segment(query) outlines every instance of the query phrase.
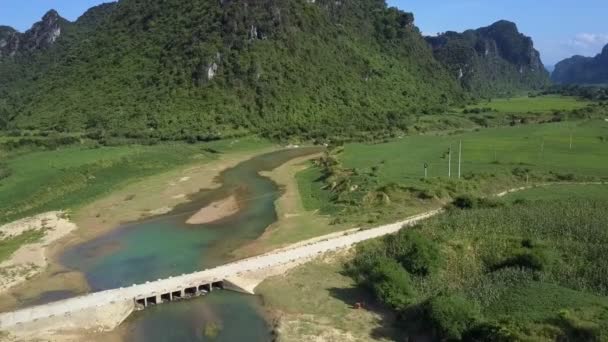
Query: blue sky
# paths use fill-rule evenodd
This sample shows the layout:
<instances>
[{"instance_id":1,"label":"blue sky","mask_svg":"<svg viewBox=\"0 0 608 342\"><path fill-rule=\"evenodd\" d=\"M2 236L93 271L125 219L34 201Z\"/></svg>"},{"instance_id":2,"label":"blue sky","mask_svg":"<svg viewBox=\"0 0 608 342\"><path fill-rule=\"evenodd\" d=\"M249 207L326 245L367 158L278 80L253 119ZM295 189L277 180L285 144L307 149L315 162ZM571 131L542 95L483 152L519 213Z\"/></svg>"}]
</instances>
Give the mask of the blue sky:
<instances>
[{"instance_id":1,"label":"blue sky","mask_svg":"<svg viewBox=\"0 0 608 342\"><path fill-rule=\"evenodd\" d=\"M450 30L459 31L488 25L500 19L507 19L517 23L521 31L533 38L536 46L541 52L543 60L546 64L553 64L562 59L575 54L579 54L591 56L597 54L608 41L608 0L434 0L388 0L389 4L415 13L416 23L425 34L433 34ZM64 17L70 20L74 20L90 7L110 0L0 0L0 25L8 25L23 31L27 29L49 9L54 8Z\"/></svg>"}]
</instances>

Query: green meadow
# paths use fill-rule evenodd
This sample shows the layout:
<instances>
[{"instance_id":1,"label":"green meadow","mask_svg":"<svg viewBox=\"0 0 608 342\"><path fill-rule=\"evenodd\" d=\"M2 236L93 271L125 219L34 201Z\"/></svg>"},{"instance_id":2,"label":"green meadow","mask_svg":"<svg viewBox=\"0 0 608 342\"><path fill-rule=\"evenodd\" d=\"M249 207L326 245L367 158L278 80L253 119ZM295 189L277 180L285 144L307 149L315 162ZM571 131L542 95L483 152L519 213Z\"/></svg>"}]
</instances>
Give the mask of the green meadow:
<instances>
[{"instance_id":1,"label":"green meadow","mask_svg":"<svg viewBox=\"0 0 608 342\"><path fill-rule=\"evenodd\" d=\"M363 169L377 166L379 178L385 182L411 183L420 181L424 176L424 165L428 164L428 177L449 177L449 157L446 153L452 148L452 178L458 178L459 145L462 141L461 174L504 171L519 166L539 170L603 177L608 166L608 122L598 121L571 122L485 129L474 132L450 135L409 136L384 144L371 145L365 144L347 144L339 155L339 159L345 167ZM572 148L570 148L570 139L572 135Z\"/></svg>"},{"instance_id":2,"label":"green meadow","mask_svg":"<svg viewBox=\"0 0 608 342\"><path fill-rule=\"evenodd\" d=\"M551 182L608 182L608 122L601 120L589 120L525 125L509 127L489 128L450 134L406 136L386 143L376 144L352 143L336 149L327 157L330 162L307 169L297 175L305 208L309 210L321 209L321 213L334 216L337 223L351 221L356 224L373 225L398 219L435 206L439 206L459 195L487 196L520 186Z\"/></svg>"},{"instance_id":3,"label":"green meadow","mask_svg":"<svg viewBox=\"0 0 608 342\"><path fill-rule=\"evenodd\" d=\"M2 168L6 177L0 177L0 222L6 222L51 210L73 209L84 205L101 195L106 194L131 181L162 172L191 163L199 163L213 160L221 153L254 150L270 146L267 141L255 138L237 139L198 144L189 144L181 143L146 146L135 145L112 147L98 147L74 146L51 150L23 152L18 151L3 157Z\"/></svg>"},{"instance_id":4,"label":"green meadow","mask_svg":"<svg viewBox=\"0 0 608 342\"><path fill-rule=\"evenodd\" d=\"M585 107L591 103L590 101L582 100L576 97L553 95L547 95L535 97L524 96L518 97L493 99L490 101L486 101L467 107L467 109L484 108L490 108L495 111L503 113L542 113L556 111L568 111L578 109Z\"/></svg>"}]
</instances>

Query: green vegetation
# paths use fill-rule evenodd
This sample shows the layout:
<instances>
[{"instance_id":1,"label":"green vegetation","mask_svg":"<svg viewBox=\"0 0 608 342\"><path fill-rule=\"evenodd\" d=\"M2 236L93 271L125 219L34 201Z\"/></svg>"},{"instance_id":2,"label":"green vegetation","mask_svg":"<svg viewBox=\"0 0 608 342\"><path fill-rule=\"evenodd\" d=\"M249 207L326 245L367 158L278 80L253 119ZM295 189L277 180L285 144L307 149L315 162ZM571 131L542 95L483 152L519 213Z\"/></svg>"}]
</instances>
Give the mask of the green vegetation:
<instances>
[{"instance_id":1,"label":"green vegetation","mask_svg":"<svg viewBox=\"0 0 608 342\"><path fill-rule=\"evenodd\" d=\"M606 180L605 165L608 160L608 123L602 120L592 120L496 128L443 135L429 135L407 136L382 144L351 143L336 149L329 155L316 162L316 166L298 174L299 181L305 207L310 210L319 209L325 214L333 214L336 222L350 221L359 224L374 224L402 218L416 211L439 205L458 196L468 194L480 197L529 184L551 182L577 182ZM461 179L457 179L458 169L458 148L462 140L462 160ZM448 178L449 150L452 146L452 178ZM424 164L428 166L428 178L424 179Z\"/></svg>"},{"instance_id":2,"label":"green vegetation","mask_svg":"<svg viewBox=\"0 0 608 342\"><path fill-rule=\"evenodd\" d=\"M536 187L528 190L516 192L508 195L505 198L512 201L518 201L557 200L563 198L601 200L608 199L608 184L598 185L588 184L590 185L572 184L560 184L558 185Z\"/></svg>"},{"instance_id":3,"label":"green vegetation","mask_svg":"<svg viewBox=\"0 0 608 342\"><path fill-rule=\"evenodd\" d=\"M569 85L553 85L541 93L546 94L557 94L565 96L574 96L585 99L589 100L600 101L608 101L608 87L604 86L591 86Z\"/></svg>"},{"instance_id":4,"label":"green vegetation","mask_svg":"<svg viewBox=\"0 0 608 342\"><path fill-rule=\"evenodd\" d=\"M6 222L45 211L71 209L82 206L102 194L106 194L131 181L189 163L200 162L217 158L217 152L225 152L261 148L269 145L266 141L252 138L233 141L219 141L203 144L166 144L154 146L91 147L77 146L50 151L10 154L5 163L5 167L11 174L0 181L0 222Z\"/></svg>"},{"instance_id":5,"label":"green vegetation","mask_svg":"<svg viewBox=\"0 0 608 342\"><path fill-rule=\"evenodd\" d=\"M23 245L37 242L44 237L45 233L43 230L29 230L19 235L11 237L3 238L0 234L0 264L8 258Z\"/></svg>"},{"instance_id":6,"label":"green vegetation","mask_svg":"<svg viewBox=\"0 0 608 342\"><path fill-rule=\"evenodd\" d=\"M483 102L473 106L468 106L467 109L473 109L482 107L491 109L489 110L504 113L543 113L557 111L569 111L586 107L590 104L590 102L574 97L551 95L546 96L536 97L522 96L522 97L495 99L488 102Z\"/></svg>"},{"instance_id":7,"label":"green vegetation","mask_svg":"<svg viewBox=\"0 0 608 342\"><path fill-rule=\"evenodd\" d=\"M608 263L604 257L608 250L608 233L605 228L605 213L608 208L608 200L563 200L537 201L531 206L519 202L465 210L453 208L443 215L412 229L404 230L396 235L367 243L358 248L356 257L348 265L348 271L361 286L368 289L380 301L394 310L402 318L398 325L408 335L427 333L438 339L461 340L495 340L504 341L527 340L541 341L545 340L598 341L608 337L608 279L604 276L608 270ZM425 266L428 272L416 272L411 267L412 263Z\"/></svg>"},{"instance_id":8,"label":"green vegetation","mask_svg":"<svg viewBox=\"0 0 608 342\"><path fill-rule=\"evenodd\" d=\"M205 141L244 135L252 132L279 139L294 136L324 140L329 137L381 135L403 130L413 116L441 113L464 102L466 96L448 72L436 61L413 21L412 14L390 8L382 1L369 0L339 3L327 0L313 2L293 0L283 1L182 1L124 0L117 3L94 8L74 23L62 22L62 35L53 46L0 60L0 128L83 133L96 140L123 138L154 142L169 140Z\"/></svg>"}]
</instances>

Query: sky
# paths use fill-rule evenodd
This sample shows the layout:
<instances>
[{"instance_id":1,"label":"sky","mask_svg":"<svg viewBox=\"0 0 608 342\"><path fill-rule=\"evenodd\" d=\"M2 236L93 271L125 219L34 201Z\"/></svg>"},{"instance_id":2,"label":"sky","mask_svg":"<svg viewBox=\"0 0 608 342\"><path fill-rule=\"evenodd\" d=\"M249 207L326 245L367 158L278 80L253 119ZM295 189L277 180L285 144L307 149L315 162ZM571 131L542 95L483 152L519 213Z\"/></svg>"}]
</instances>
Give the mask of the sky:
<instances>
[{"instance_id":1,"label":"sky","mask_svg":"<svg viewBox=\"0 0 608 342\"><path fill-rule=\"evenodd\" d=\"M516 22L521 32L533 38L536 48L540 51L544 64L551 65L575 54L593 56L601 51L602 47L608 43L608 0L388 0L389 5L414 13L417 25L424 34L431 35L450 30L459 31L486 26L500 19L504 19ZM63 18L74 20L90 7L111 0L0 0L0 25L12 26L22 32L26 30L52 8L58 11Z\"/></svg>"}]
</instances>

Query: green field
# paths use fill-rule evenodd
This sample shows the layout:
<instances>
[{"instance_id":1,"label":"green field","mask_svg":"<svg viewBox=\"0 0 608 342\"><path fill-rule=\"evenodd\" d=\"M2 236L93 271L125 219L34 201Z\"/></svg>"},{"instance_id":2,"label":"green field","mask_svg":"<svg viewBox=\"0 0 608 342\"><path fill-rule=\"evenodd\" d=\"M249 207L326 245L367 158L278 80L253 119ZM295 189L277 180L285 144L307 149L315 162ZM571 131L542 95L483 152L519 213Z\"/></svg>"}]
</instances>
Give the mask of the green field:
<instances>
[{"instance_id":1,"label":"green field","mask_svg":"<svg viewBox=\"0 0 608 342\"><path fill-rule=\"evenodd\" d=\"M302 190L304 205L308 210L321 209L324 214L333 214L339 220L348 220L351 216L356 223L367 222L371 224L393 220L462 194L486 196L528 184L552 182L608 181L608 122L601 120L590 120L483 129L455 134L407 136L387 143L377 144L352 143L334 151L331 157L337 164L331 170L316 166L297 175ZM462 141L461 179L458 178L459 145ZM448 150L452 147L451 174L449 178L449 159ZM424 164L428 166L428 179L424 178Z\"/></svg>"},{"instance_id":2,"label":"green field","mask_svg":"<svg viewBox=\"0 0 608 342\"><path fill-rule=\"evenodd\" d=\"M483 102L467 107L467 109L482 108L490 108L493 110L503 113L543 113L555 111L568 111L585 107L591 103L590 101L581 100L575 97L562 96L556 95L547 95L545 96L533 97L523 96L521 97L494 99L488 102Z\"/></svg>"},{"instance_id":3,"label":"green field","mask_svg":"<svg viewBox=\"0 0 608 342\"><path fill-rule=\"evenodd\" d=\"M608 139L608 122L598 121L560 123L486 129L478 131L452 135L430 136L408 136L390 143L373 145L363 144L347 144L339 157L345 167L361 169L379 167L378 176L384 182L408 183L419 182L424 176L424 163L429 164L428 177L448 177L448 157L444 154L452 147L452 177L457 179L459 142L462 141L462 174L473 173L509 171L514 167L520 166L537 170L558 172L601 177L607 175L608 161L608 140L601 140L602 135ZM573 138L572 150L570 148L570 137L571 133Z\"/></svg>"},{"instance_id":4,"label":"green field","mask_svg":"<svg viewBox=\"0 0 608 342\"><path fill-rule=\"evenodd\" d=\"M525 200L530 200L534 201L539 200L579 199L608 200L608 184L600 185L589 185L567 184L560 184L558 185L544 186L517 192L505 196L505 199L510 201Z\"/></svg>"},{"instance_id":5,"label":"green field","mask_svg":"<svg viewBox=\"0 0 608 342\"><path fill-rule=\"evenodd\" d=\"M218 155L211 151L224 152L231 152L257 149L271 145L266 141L253 138L239 140L221 141L202 144L165 144L153 146L143 146L133 145L129 146L92 148L88 147L69 147L51 151L43 151L14 154L5 159L3 169L11 171L7 178L0 179L0 222L6 222L46 211L71 209L84 205L102 194L106 194L131 181L158 173L190 163L199 163L215 159Z\"/></svg>"}]
</instances>

